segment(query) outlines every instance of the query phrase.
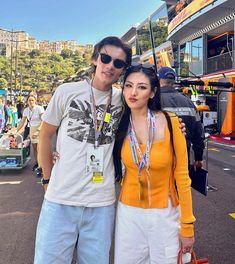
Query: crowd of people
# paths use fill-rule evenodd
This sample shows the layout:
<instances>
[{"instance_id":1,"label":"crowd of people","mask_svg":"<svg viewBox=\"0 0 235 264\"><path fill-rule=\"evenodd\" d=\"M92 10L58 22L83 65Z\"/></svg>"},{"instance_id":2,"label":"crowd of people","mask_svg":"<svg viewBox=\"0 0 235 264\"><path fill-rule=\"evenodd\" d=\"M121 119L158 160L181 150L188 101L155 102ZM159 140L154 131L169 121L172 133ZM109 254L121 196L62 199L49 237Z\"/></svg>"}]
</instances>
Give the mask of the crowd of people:
<instances>
[{"instance_id":1,"label":"crowd of people","mask_svg":"<svg viewBox=\"0 0 235 264\"><path fill-rule=\"evenodd\" d=\"M24 140L28 138L30 139L33 149L35 162L32 169L37 172L37 176L42 177L42 171L38 164L37 158L38 146L37 146L39 138L39 132L42 119L41 118L44 112L44 108L37 104L37 95L35 92L31 92L26 99L24 104L22 101L15 103L11 101L6 101L4 97L0 97L0 133L5 134L9 134L10 139L17 134L21 134ZM14 146L15 149L18 146ZM11 143L11 148L13 146Z\"/></svg>"}]
</instances>

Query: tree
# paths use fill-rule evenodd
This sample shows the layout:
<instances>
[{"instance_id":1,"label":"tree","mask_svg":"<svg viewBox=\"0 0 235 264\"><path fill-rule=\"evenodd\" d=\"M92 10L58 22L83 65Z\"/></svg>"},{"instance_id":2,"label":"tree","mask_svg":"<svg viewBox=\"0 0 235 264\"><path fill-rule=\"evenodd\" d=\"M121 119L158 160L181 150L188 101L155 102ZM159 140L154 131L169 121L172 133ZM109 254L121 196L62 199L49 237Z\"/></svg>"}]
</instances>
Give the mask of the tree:
<instances>
[{"instance_id":1,"label":"tree","mask_svg":"<svg viewBox=\"0 0 235 264\"><path fill-rule=\"evenodd\" d=\"M60 55L64 58L62 59L66 59L72 57L73 53L72 50L68 49L64 49L60 52L62 53Z\"/></svg>"},{"instance_id":2,"label":"tree","mask_svg":"<svg viewBox=\"0 0 235 264\"><path fill-rule=\"evenodd\" d=\"M86 68L87 66L91 65L91 49L87 49L87 51L86 49L83 55L84 61L84 63L83 63Z\"/></svg>"},{"instance_id":3,"label":"tree","mask_svg":"<svg viewBox=\"0 0 235 264\"><path fill-rule=\"evenodd\" d=\"M2 77L0 77L0 88L6 88L8 85L8 83L6 79Z\"/></svg>"},{"instance_id":4,"label":"tree","mask_svg":"<svg viewBox=\"0 0 235 264\"><path fill-rule=\"evenodd\" d=\"M40 50L34 49L30 52L29 51L29 56L32 58L39 57L41 53Z\"/></svg>"},{"instance_id":5,"label":"tree","mask_svg":"<svg viewBox=\"0 0 235 264\"><path fill-rule=\"evenodd\" d=\"M52 61L61 62L63 59L64 58L60 55L56 53L51 53L53 54L49 55L48 59Z\"/></svg>"},{"instance_id":6,"label":"tree","mask_svg":"<svg viewBox=\"0 0 235 264\"><path fill-rule=\"evenodd\" d=\"M24 52L18 51L17 70L16 77L16 81L14 83L15 77L15 59L13 58L12 66L13 72L12 70L13 86L16 83L16 88L22 87L22 89L26 89L30 90L35 89L36 91L41 90L51 92L52 87L52 83L57 83L58 80L62 80L67 78L74 74L81 69L90 65L91 59L91 49L88 49L83 53L79 51L72 52L72 51L68 49L64 49L61 54L52 53L50 54L37 50L33 50L29 52L25 51ZM11 63L10 58L0 55L0 70L1 68L0 76L8 83L6 84L2 79L0 84L6 87L9 85L11 76ZM50 78L51 75L54 78Z\"/></svg>"}]
</instances>

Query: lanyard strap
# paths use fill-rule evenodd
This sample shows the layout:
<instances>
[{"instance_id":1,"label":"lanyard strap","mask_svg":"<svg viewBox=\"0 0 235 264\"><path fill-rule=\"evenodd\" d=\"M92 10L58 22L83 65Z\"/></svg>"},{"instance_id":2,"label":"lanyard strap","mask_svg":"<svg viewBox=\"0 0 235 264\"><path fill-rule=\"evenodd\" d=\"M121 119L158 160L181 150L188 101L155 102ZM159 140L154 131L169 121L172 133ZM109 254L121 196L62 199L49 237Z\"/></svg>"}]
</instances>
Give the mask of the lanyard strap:
<instances>
[{"instance_id":1,"label":"lanyard strap","mask_svg":"<svg viewBox=\"0 0 235 264\"><path fill-rule=\"evenodd\" d=\"M110 93L108 99L106 103L105 109L100 123L98 127L98 124L96 108L96 104L94 94L92 89L92 85L91 85L90 84L91 92L91 98L92 105L91 109L93 117L93 123L95 131L95 147L96 149L99 145L99 141L102 129L106 118L106 114L108 114L108 110L110 111L111 104L112 98L112 88L111 86ZM91 83L92 84L92 81Z\"/></svg>"},{"instance_id":2,"label":"lanyard strap","mask_svg":"<svg viewBox=\"0 0 235 264\"><path fill-rule=\"evenodd\" d=\"M31 126L31 121L33 117L34 112L34 108L31 110L29 107L29 120L28 118L29 122L29 126Z\"/></svg>"},{"instance_id":3,"label":"lanyard strap","mask_svg":"<svg viewBox=\"0 0 235 264\"><path fill-rule=\"evenodd\" d=\"M29 120L28 118L29 122L30 124L34 113L34 109L31 110L29 107Z\"/></svg>"},{"instance_id":4,"label":"lanyard strap","mask_svg":"<svg viewBox=\"0 0 235 264\"><path fill-rule=\"evenodd\" d=\"M137 165L138 169L139 192L139 199L141 199L141 183L140 179L141 173L144 167L145 167L147 175L148 191L149 205L151 205L150 182L150 174L149 170L150 160L150 152L155 134L156 130L156 124L155 115L152 111L148 110L147 124L148 126L148 140L146 148L143 154L142 153L140 149L134 129L132 120L130 115L130 124L128 133L131 147L132 155L134 162ZM140 159L139 161L137 153L138 152Z\"/></svg>"}]
</instances>

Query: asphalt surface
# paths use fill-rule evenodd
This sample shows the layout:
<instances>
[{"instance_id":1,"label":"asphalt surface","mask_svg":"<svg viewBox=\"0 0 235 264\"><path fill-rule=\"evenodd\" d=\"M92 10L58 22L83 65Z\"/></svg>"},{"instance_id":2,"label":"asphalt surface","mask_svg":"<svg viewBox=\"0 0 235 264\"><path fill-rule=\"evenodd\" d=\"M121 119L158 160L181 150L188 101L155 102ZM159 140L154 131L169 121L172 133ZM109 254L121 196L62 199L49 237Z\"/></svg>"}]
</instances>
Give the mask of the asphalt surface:
<instances>
[{"instance_id":1,"label":"asphalt surface","mask_svg":"<svg viewBox=\"0 0 235 264\"><path fill-rule=\"evenodd\" d=\"M199 257L208 257L210 264L235 264L235 219L230 214L235 213L235 148L209 143L209 148L208 152L209 160L208 164L209 174L209 185L215 188L208 192L208 196L206 197L193 190L193 196L194 210L197 220L195 224L195 251ZM19 171L0 171L0 264L32 264L33 262L36 225L43 197L43 190L35 173L31 171L32 163L25 168ZM111 264L113 263L111 256Z\"/></svg>"}]
</instances>

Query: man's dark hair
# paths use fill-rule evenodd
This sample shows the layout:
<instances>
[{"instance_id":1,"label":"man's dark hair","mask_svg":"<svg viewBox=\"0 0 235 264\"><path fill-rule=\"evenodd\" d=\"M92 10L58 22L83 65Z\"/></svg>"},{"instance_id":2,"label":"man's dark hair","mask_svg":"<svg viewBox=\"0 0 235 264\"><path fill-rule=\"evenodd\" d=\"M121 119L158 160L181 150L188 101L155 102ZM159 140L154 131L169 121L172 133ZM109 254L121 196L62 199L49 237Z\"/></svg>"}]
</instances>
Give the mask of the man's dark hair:
<instances>
[{"instance_id":1,"label":"man's dark hair","mask_svg":"<svg viewBox=\"0 0 235 264\"><path fill-rule=\"evenodd\" d=\"M169 79L162 79L160 77L160 81L161 79L162 81L164 84L164 86L174 86L175 84L175 80Z\"/></svg>"},{"instance_id":2,"label":"man's dark hair","mask_svg":"<svg viewBox=\"0 0 235 264\"><path fill-rule=\"evenodd\" d=\"M107 37L102 40L95 45L94 48L92 55L92 60L97 60L99 53L103 47L107 45L111 45L122 49L125 52L126 56L126 67L127 67L131 64L132 56L132 52L131 48L128 44L124 42L119 38L115 36L110 36L108 37Z\"/></svg>"}]
</instances>

